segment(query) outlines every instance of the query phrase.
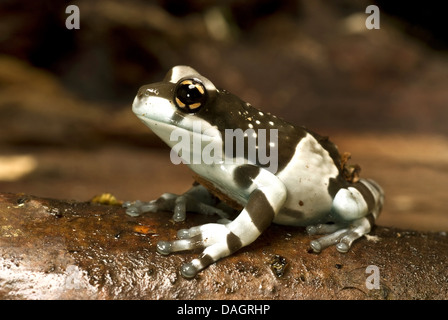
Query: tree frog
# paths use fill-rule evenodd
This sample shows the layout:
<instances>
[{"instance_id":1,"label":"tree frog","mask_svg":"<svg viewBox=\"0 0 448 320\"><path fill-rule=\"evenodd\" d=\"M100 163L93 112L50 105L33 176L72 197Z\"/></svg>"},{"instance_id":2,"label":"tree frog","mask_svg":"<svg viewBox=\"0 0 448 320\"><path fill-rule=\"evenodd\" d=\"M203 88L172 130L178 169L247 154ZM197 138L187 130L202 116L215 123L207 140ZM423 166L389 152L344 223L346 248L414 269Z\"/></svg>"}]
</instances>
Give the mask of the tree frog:
<instances>
[{"instance_id":1,"label":"tree frog","mask_svg":"<svg viewBox=\"0 0 448 320\"><path fill-rule=\"evenodd\" d=\"M157 251L164 255L174 252L202 248L203 252L199 256L181 267L181 275L186 278L194 278L202 269L252 243L273 223L282 225L303 226L310 235L324 235L309 242L313 251L318 252L334 244L339 252L347 252L355 240L369 233L383 206L384 194L382 188L372 180L348 174L348 166L335 145L329 140L301 126L295 126L273 115L260 111L238 97L225 90L218 88L209 80L189 66L174 66L161 82L143 86L139 89L132 106L134 114L168 145L193 171L196 182L191 189L181 195L166 193L156 200L148 202L139 201L123 203L127 213L133 216L146 212L173 211L173 221L185 221L187 211L205 214L216 214L221 218L216 222L177 231L178 240L157 242ZM254 157L254 152L263 150L271 155L275 165L266 163L260 155ZM193 139L186 147L179 151L179 136ZM192 161L191 157L204 154L212 156L213 160ZM229 130L234 133L240 128L243 135L227 138ZM242 141L243 151L238 150L238 136ZM237 215L231 219L231 212L237 209ZM262 134L271 138L261 140ZM258 135L258 139L249 139Z\"/></svg>"}]
</instances>

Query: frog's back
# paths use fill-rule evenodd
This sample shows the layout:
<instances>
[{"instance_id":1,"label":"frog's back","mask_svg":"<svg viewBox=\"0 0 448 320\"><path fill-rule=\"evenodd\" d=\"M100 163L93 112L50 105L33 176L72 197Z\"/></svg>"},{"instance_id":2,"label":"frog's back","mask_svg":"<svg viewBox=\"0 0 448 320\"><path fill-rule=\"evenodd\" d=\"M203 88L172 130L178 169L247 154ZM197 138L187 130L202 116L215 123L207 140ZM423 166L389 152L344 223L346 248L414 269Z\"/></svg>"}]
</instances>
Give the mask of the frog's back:
<instances>
[{"instance_id":1,"label":"frog's back","mask_svg":"<svg viewBox=\"0 0 448 320\"><path fill-rule=\"evenodd\" d=\"M198 114L200 118L216 126L224 138L228 129L235 130L241 129L244 133L251 129L255 134L255 147L270 155L276 155L274 160L278 163L275 172L280 172L288 166L295 157L299 156L296 151L298 145L303 140L308 140L317 146L313 149L317 149L323 148L322 152L327 152L333 163L339 168L340 158L337 148L327 137L323 137L311 131L304 127L294 125L272 114L261 111L238 97L224 90L218 90L219 97L214 103L207 107ZM258 157L256 165L260 167L267 167L267 164L260 162ZM248 140L252 137L244 136L244 145L248 146ZM244 155L247 160L247 148L246 147ZM266 134L266 136L261 138L260 134Z\"/></svg>"}]
</instances>

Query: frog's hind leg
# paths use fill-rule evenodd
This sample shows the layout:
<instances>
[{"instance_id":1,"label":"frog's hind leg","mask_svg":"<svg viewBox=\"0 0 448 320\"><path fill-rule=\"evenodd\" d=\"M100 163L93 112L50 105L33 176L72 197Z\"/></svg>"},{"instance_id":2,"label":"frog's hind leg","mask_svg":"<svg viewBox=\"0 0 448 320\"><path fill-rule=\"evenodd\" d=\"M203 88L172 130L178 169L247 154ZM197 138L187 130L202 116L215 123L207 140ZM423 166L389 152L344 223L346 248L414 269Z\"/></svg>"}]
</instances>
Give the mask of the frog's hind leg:
<instances>
[{"instance_id":1,"label":"frog's hind leg","mask_svg":"<svg viewBox=\"0 0 448 320\"><path fill-rule=\"evenodd\" d=\"M347 188L341 188L334 198L332 210L334 214L339 215L343 221L347 221L347 223L326 224L321 224L307 227L308 234L328 234L328 235L312 241L310 245L314 252L319 252L327 247L331 245L336 245L337 250L343 253L347 252L355 240L370 232L381 211L384 199L384 193L380 186L375 182L371 180L362 179L358 182L351 185Z\"/></svg>"},{"instance_id":2,"label":"frog's hind leg","mask_svg":"<svg viewBox=\"0 0 448 320\"><path fill-rule=\"evenodd\" d=\"M220 217L225 219L229 217L229 208L224 207L216 208L217 199L204 187L198 184L199 185L195 185L182 195L178 195L171 193L165 193L157 199L149 202L138 201L132 202L125 202L122 206L126 208L126 213L131 216L138 216L146 212L173 211L173 220L177 222L184 221L186 218L186 212L188 211L208 215L216 214Z\"/></svg>"},{"instance_id":3,"label":"frog's hind leg","mask_svg":"<svg viewBox=\"0 0 448 320\"><path fill-rule=\"evenodd\" d=\"M328 225L320 225L309 227L307 228L308 234L312 235L317 234L323 234L330 233L327 235L315 240L311 241L310 245L312 250L317 253L332 245L336 245L337 250L342 253L348 252L349 249L355 240L370 232L372 224L366 216L365 218L361 218L354 221L349 225L334 224ZM328 230L336 230L333 232Z\"/></svg>"}]
</instances>

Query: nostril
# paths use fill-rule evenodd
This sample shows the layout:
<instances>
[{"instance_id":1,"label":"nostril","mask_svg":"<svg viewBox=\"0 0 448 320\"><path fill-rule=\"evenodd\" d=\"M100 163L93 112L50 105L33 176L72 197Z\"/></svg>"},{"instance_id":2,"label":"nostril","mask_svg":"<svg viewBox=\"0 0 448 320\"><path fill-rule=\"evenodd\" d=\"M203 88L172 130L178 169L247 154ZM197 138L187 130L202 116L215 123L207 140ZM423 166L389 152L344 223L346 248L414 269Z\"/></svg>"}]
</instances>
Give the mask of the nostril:
<instances>
[{"instance_id":1,"label":"nostril","mask_svg":"<svg viewBox=\"0 0 448 320\"><path fill-rule=\"evenodd\" d=\"M142 98L152 96L158 96L159 94L159 93L158 89L149 87L150 86L143 86L138 90L137 97L141 99Z\"/></svg>"},{"instance_id":2,"label":"nostril","mask_svg":"<svg viewBox=\"0 0 448 320\"><path fill-rule=\"evenodd\" d=\"M147 92L146 94L147 90L145 89L139 89L138 94L137 92L137 97L140 98L144 97L146 95L147 97Z\"/></svg>"}]
</instances>

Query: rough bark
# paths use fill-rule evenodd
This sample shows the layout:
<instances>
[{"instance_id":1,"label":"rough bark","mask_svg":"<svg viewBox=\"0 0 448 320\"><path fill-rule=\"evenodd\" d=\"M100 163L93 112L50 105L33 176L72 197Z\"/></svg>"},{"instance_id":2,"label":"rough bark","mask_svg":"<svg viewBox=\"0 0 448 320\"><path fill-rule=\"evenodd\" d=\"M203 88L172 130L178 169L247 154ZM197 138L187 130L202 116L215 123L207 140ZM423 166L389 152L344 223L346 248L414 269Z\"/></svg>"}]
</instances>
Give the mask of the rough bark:
<instances>
[{"instance_id":1,"label":"rough bark","mask_svg":"<svg viewBox=\"0 0 448 320\"><path fill-rule=\"evenodd\" d=\"M121 206L103 205L81 202L45 199L23 194L0 193L0 299L448 299L448 238L446 233L427 233L381 227L376 227L370 236L359 239L348 254L340 254L332 247L317 255L308 251L310 238L303 229L273 225L253 244L205 269L195 279L187 280L181 277L179 267L199 253L177 253L165 257L155 252L157 240L174 238L177 230L216 219L193 214L188 215L185 223L173 223L170 214L162 212L136 217L127 216ZM379 289L367 289L366 281L373 280L373 274L366 272L366 268L371 265L377 266L379 271Z\"/></svg>"}]
</instances>

